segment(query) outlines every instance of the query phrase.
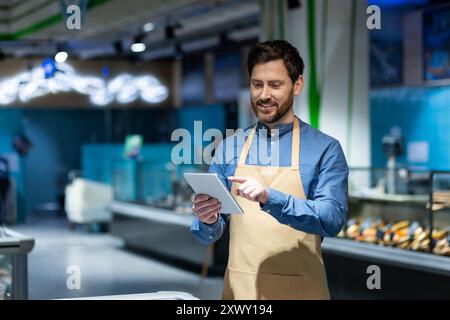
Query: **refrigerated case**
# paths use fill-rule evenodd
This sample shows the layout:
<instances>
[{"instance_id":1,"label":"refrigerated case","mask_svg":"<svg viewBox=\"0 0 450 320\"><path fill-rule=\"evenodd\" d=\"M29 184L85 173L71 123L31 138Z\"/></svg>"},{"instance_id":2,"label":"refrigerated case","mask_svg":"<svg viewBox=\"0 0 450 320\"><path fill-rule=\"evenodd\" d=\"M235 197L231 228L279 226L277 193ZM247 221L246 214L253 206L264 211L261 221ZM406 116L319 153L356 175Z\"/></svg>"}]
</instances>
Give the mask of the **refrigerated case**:
<instances>
[{"instance_id":1,"label":"refrigerated case","mask_svg":"<svg viewBox=\"0 0 450 320\"><path fill-rule=\"evenodd\" d=\"M138 159L122 159L114 161L112 176L112 182L114 193L114 200L124 202L150 206L174 211L180 213L192 214L191 203L192 190L191 190L183 177L183 173L188 172L204 172L204 168L186 165L176 166L169 162L163 162Z\"/></svg>"},{"instance_id":2,"label":"refrigerated case","mask_svg":"<svg viewBox=\"0 0 450 320\"><path fill-rule=\"evenodd\" d=\"M430 198L428 206L429 214L429 223L433 226L432 230L436 230L436 234L433 234L431 238L433 253L446 256L450 256L450 172L431 172L431 187Z\"/></svg>"},{"instance_id":3,"label":"refrigerated case","mask_svg":"<svg viewBox=\"0 0 450 320\"><path fill-rule=\"evenodd\" d=\"M349 210L347 222L337 238L326 238L322 244L330 285L335 298L394 298L398 299L409 298L450 298L450 258L448 249L450 221L450 214L446 189L450 173L437 173L423 170L395 169L390 172L386 169L352 168L349 175ZM384 280L381 291L367 289L366 282L369 275L366 269L372 265L380 266ZM418 290L411 290L412 285Z\"/></svg>"},{"instance_id":4,"label":"refrigerated case","mask_svg":"<svg viewBox=\"0 0 450 320\"><path fill-rule=\"evenodd\" d=\"M444 214L448 208L443 208L433 214L434 219L430 219L430 211L427 206L430 200L432 189L432 172L400 169L389 172L384 169L357 169L351 168L349 179L349 207L348 222L338 237L324 239L322 243L323 254L332 298L375 298L450 298L450 257L435 253L432 245L443 239L450 224L450 214ZM187 262L191 270L201 270L201 266L207 259L213 274L222 275L227 262L229 234L227 225L225 234L214 246L212 254L205 250L205 246L198 244L192 235L189 228L193 218L190 197L192 193L187 186L180 187L184 180L181 173L166 171L161 164L155 165L149 164L142 166L146 170L138 170L133 174L146 182L134 185L140 196L136 199L116 199L112 206L114 217L112 232L123 239L130 248L146 252L179 265ZM372 265L377 265L383 271L382 291L369 291L366 285L368 275L367 268ZM411 278L420 290L411 290ZM426 231L435 229L439 232L430 233ZM384 242L386 233L389 237L389 241Z\"/></svg>"},{"instance_id":5,"label":"refrigerated case","mask_svg":"<svg viewBox=\"0 0 450 320\"><path fill-rule=\"evenodd\" d=\"M34 246L34 239L13 231L9 228L0 228L0 300L18 299L20 300L28 298L28 275L27 256Z\"/></svg>"},{"instance_id":6,"label":"refrigerated case","mask_svg":"<svg viewBox=\"0 0 450 320\"><path fill-rule=\"evenodd\" d=\"M450 250L447 250L450 225L450 217L448 204L450 191L445 190L450 180L450 173L440 172L402 170L394 171L393 179L395 193L387 193L385 188L386 178L391 174L386 170L359 170L350 170L349 183L349 211L347 223L338 236L344 238L366 243L418 252L434 253L445 256L450 256ZM442 250L434 250L438 242ZM434 203L431 210L430 203Z\"/></svg>"},{"instance_id":7,"label":"refrigerated case","mask_svg":"<svg viewBox=\"0 0 450 320\"><path fill-rule=\"evenodd\" d=\"M175 166L169 162L158 162L133 159L133 160L118 160L113 167L113 175L114 200L111 206L113 217L111 228L112 234L122 239L128 249L157 258L177 266L196 272L211 275L222 275L226 266L228 255L228 232L217 242L210 246L201 245L193 236L190 229L194 216L192 209L192 200L193 192L182 175L186 172L204 172L207 168L200 166Z\"/></svg>"}]
</instances>

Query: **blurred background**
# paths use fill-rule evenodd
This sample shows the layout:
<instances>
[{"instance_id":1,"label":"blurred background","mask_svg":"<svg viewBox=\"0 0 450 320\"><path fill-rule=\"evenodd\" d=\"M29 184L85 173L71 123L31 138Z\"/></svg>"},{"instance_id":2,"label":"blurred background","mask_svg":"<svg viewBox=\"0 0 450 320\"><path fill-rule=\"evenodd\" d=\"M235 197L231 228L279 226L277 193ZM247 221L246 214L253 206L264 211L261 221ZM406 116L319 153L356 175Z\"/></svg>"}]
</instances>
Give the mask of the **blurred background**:
<instances>
[{"instance_id":1,"label":"blurred background","mask_svg":"<svg viewBox=\"0 0 450 320\"><path fill-rule=\"evenodd\" d=\"M337 238L325 239L322 245L332 297L336 299L450 298L450 104L450 1L426 0L221 0L126 0L32 0L0 0L0 223L0 300L92 297L170 291L172 299L186 293L200 299L220 299L228 252L228 232L215 245L203 246L190 235L192 191L183 179L184 172L207 172L208 164L176 164L170 160L178 139L170 139L174 130L183 128L191 139L181 155L201 158L204 146L217 142L200 135L211 127L220 130L246 128L256 121L250 106L246 56L251 46L263 40L286 39L298 48L305 62L305 88L293 107L302 120L340 140L350 167L349 185L350 205L349 220ZM369 289L366 284L370 264L381 267L382 290Z\"/></svg>"}]
</instances>

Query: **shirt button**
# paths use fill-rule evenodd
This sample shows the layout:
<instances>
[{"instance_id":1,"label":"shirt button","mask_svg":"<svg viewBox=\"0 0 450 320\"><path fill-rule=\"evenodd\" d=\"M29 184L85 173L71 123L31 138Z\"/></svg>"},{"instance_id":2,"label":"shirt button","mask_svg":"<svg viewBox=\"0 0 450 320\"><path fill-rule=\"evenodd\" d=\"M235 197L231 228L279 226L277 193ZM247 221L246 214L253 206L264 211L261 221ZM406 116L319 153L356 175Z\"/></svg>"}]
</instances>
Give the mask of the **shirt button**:
<instances>
[{"instance_id":1,"label":"shirt button","mask_svg":"<svg viewBox=\"0 0 450 320\"><path fill-rule=\"evenodd\" d=\"M209 239L213 239L213 236L209 236Z\"/></svg>"},{"instance_id":2,"label":"shirt button","mask_svg":"<svg viewBox=\"0 0 450 320\"><path fill-rule=\"evenodd\" d=\"M273 140L270 144L273 146L275 143Z\"/></svg>"},{"instance_id":3,"label":"shirt button","mask_svg":"<svg viewBox=\"0 0 450 320\"><path fill-rule=\"evenodd\" d=\"M212 228L210 227L207 228L209 229L207 230L212 231Z\"/></svg>"}]
</instances>

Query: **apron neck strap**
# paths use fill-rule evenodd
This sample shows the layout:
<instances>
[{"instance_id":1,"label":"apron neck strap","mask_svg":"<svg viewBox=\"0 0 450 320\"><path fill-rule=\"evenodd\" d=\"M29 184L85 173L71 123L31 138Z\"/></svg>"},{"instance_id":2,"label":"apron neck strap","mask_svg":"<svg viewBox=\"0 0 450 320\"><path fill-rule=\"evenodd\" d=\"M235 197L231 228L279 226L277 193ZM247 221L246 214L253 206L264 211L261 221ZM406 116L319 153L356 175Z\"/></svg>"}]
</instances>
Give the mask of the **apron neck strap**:
<instances>
[{"instance_id":1,"label":"apron neck strap","mask_svg":"<svg viewBox=\"0 0 450 320\"><path fill-rule=\"evenodd\" d=\"M238 165L245 165L245 163L250 147L256 130L257 124L252 128L252 129L245 143L239 159Z\"/></svg>"},{"instance_id":2,"label":"apron neck strap","mask_svg":"<svg viewBox=\"0 0 450 320\"><path fill-rule=\"evenodd\" d=\"M295 116L294 118L293 128L292 137L291 160L291 167L294 168L298 168L299 166L300 145L300 125L299 121Z\"/></svg>"},{"instance_id":3,"label":"apron neck strap","mask_svg":"<svg viewBox=\"0 0 450 320\"><path fill-rule=\"evenodd\" d=\"M292 146L291 150L292 154L291 161L291 168L299 168L299 162L300 140L300 136L299 121L295 116L293 123L292 142ZM238 165L244 165L248 155L252 141L254 137L256 130L257 124L252 129L246 141L240 156L239 160Z\"/></svg>"}]
</instances>

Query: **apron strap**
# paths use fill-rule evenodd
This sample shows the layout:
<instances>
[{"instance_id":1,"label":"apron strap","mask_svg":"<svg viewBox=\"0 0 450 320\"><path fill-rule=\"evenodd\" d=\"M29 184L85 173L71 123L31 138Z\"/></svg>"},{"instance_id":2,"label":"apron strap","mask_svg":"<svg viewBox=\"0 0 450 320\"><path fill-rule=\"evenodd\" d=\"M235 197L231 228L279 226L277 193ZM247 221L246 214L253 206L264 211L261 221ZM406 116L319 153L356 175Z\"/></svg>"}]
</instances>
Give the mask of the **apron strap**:
<instances>
[{"instance_id":1,"label":"apron strap","mask_svg":"<svg viewBox=\"0 0 450 320\"><path fill-rule=\"evenodd\" d=\"M292 143L291 154L292 152L291 161L291 168L299 168L300 140L300 135L299 120L296 118L294 118L293 125L292 139ZM239 159L238 165L244 165L247 158L254 135L256 130L256 126L252 128L252 129L245 143Z\"/></svg>"},{"instance_id":2,"label":"apron strap","mask_svg":"<svg viewBox=\"0 0 450 320\"><path fill-rule=\"evenodd\" d=\"M244 146L239 159L238 165L245 165L245 162L251 145L256 129L256 124L251 131Z\"/></svg>"},{"instance_id":3,"label":"apron strap","mask_svg":"<svg viewBox=\"0 0 450 320\"><path fill-rule=\"evenodd\" d=\"M291 158L291 167L294 168L299 168L299 164L300 146L300 127L299 129L300 124L299 121L295 116L293 124L292 140L292 144L291 153L292 153Z\"/></svg>"}]
</instances>

